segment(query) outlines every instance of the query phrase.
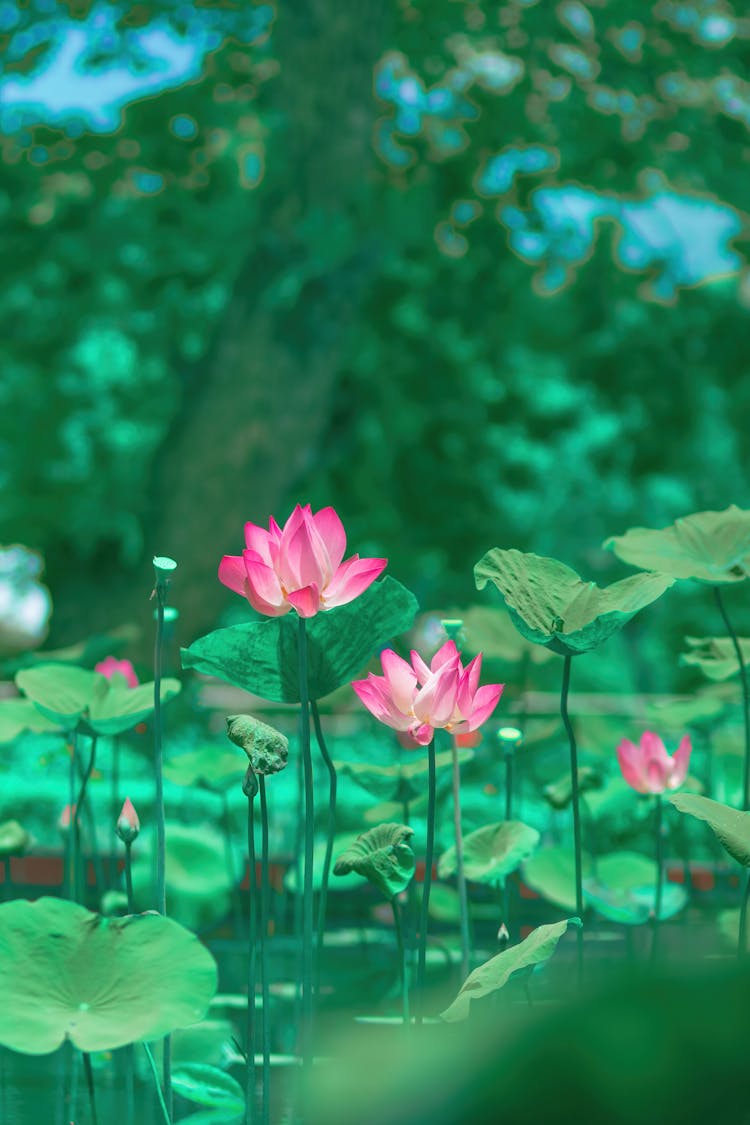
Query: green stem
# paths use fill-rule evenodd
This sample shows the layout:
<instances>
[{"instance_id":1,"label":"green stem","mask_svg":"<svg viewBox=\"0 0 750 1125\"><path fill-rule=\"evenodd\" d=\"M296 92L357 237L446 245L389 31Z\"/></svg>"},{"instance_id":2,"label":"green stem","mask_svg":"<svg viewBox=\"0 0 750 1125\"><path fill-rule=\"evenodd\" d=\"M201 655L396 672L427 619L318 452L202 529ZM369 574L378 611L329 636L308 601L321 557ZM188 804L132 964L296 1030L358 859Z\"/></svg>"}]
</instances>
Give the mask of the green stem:
<instances>
[{"instance_id":1,"label":"green stem","mask_svg":"<svg viewBox=\"0 0 750 1125\"><path fill-rule=\"evenodd\" d=\"M408 972L401 914L396 896L391 899L391 905L393 913L395 931L399 956L402 997L402 1008L404 1025L408 1027L410 1023Z\"/></svg>"},{"instance_id":2,"label":"green stem","mask_svg":"<svg viewBox=\"0 0 750 1125\"><path fill-rule=\"evenodd\" d=\"M125 876L127 900L128 911L129 915L134 913L134 902L132 872L131 851L132 843L125 843Z\"/></svg>"},{"instance_id":3,"label":"green stem","mask_svg":"<svg viewBox=\"0 0 750 1125\"><path fill-rule=\"evenodd\" d=\"M129 1125L133 1125L135 1108L134 1087L135 1053L133 1044L129 1044L124 1047L126 1102L126 1119ZM128 914L132 915L134 911L134 903L132 873L131 843L125 843L125 877Z\"/></svg>"},{"instance_id":4,"label":"green stem","mask_svg":"<svg viewBox=\"0 0 750 1125\"><path fill-rule=\"evenodd\" d=\"M168 586L164 580L157 578L155 589L157 606L154 651L154 761L155 797L157 824L157 862L156 871L157 893L157 911L166 916L166 835L163 787L163 760L161 706L161 690L164 613ZM166 1104L171 1118L173 1105L171 1079L171 1039L168 1035L164 1040L163 1051L163 1087Z\"/></svg>"},{"instance_id":5,"label":"green stem","mask_svg":"<svg viewBox=\"0 0 750 1125\"><path fill-rule=\"evenodd\" d=\"M742 807L744 811L750 810L750 693L746 668L738 638L727 614L722 595L718 586L713 586L717 606L732 642L738 662L743 699L744 737L744 759L743 768Z\"/></svg>"},{"instance_id":6,"label":"green stem","mask_svg":"<svg viewBox=\"0 0 750 1125\"><path fill-rule=\"evenodd\" d=\"M263 1082L262 1125L269 1125L270 1117L270 1066L271 1044L270 978L268 952L268 934L270 909L269 846L269 828L267 799L264 775L259 775L261 818L261 842L260 953L261 967Z\"/></svg>"},{"instance_id":7,"label":"green stem","mask_svg":"<svg viewBox=\"0 0 750 1125\"><path fill-rule=\"evenodd\" d=\"M245 1044L246 1062L246 1125L252 1125L254 1116L256 1082L255 1067L255 1007L256 985L256 947L257 937L256 914L256 896L257 892L254 814L254 794L248 797L247 841L249 872L248 958L247 997L247 1010ZM264 1021L266 1017L265 1010L263 1016Z\"/></svg>"},{"instance_id":8,"label":"green stem","mask_svg":"<svg viewBox=\"0 0 750 1125\"><path fill-rule=\"evenodd\" d=\"M573 729L568 712L568 699L572 656L566 652L564 659L560 704L561 717L569 739L574 838L576 914L583 924L582 850L578 778L577 748ZM576 927L577 937L577 968L578 986L581 987L583 975L583 926Z\"/></svg>"},{"instance_id":9,"label":"green stem","mask_svg":"<svg viewBox=\"0 0 750 1125\"><path fill-rule=\"evenodd\" d=\"M513 752L506 749L504 754L505 770L505 822L512 820L513 796ZM502 907L503 915L502 919L510 936L511 932L510 912L511 886L509 878L507 874L503 881L502 890Z\"/></svg>"},{"instance_id":10,"label":"green stem","mask_svg":"<svg viewBox=\"0 0 750 1125\"><path fill-rule=\"evenodd\" d=\"M655 797L656 865L657 869L654 913L653 922L653 933L651 951L651 960L652 964L656 961L658 946L658 939L662 902L663 878L663 808L662 795L658 792Z\"/></svg>"},{"instance_id":11,"label":"green stem","mask_svg":"<svg viewBox=\"0 0 750 1125\"><path fill-rule=\"evenodd\" d=\"M428 796L425 868L422 893L418 955L418 1003L416 1015L417 1025L422 1023L426 969L426 952L429 911L429 899L431 883L434 847L436 796L436 770L434 737L427 747L428 755Z\"/></svg>"},{"instance_id":12,"label":"green stem","mask_svg":"<svg viewBox=\"0 0 750 1125\"><path fill-rule=\"evenodd\" d=\"M459 901L461 950L461 966L462 980L465 980L469 973L470 944L467 889L464 865L463 838L461 823L460 788L460 770L455 737L451 741L452 765L452 780L455 846L456 850L456 870Z\"/></svg>"},{"instance_id":13,"label":"green stem","mask_svg":"<svg viewBox=\"0 0 750 1125\"><path fill-rule=\"evenodd\" d=\"M319 981L326 920L327 896L336 826L337 776L335 766L330 756L324 739L317 702L312 699L311 708L317 743L329 776L329 798L326 846L318 908L316 987L319 992Z\"/></svg>"},{"instance_id":14,"label":"green stem","mask_svg":"<svg viewBox=\"0 0 750 1125\"><path fill-rule=\"evenodd\" d=\"M155 1088L164 1119L167 1125L171 1125L171 1118L162 1091L159 1079L158 1071L153 1054L147 1042L142 1042L153 1075Z\"/></svg>"},{"instance_id":15,"label":"green stem","mask_svg":"<svg viewBox=\"0 0 750 1125\"><path fill-rule=\"evenodd\" d=\"M75 901L76 895L76 884L75 869L77 862L75 826L75 804L77 761L78 750L77 745L78 738L77 731L73 731L72 738L68 782L68 805L70 817L65 845L67 872L67 896L71 901Z\"/></svg>"},{"instance_id":16,"label":"green stem","mask_svg":"<svg viewBox=\"0 0 750 1125\"><path fill-rule=\"evenodd\" d=\"M750 872L745 868L744 875L744 887L740 910L739 929L738 952L738 958L744 958L747 954L747 922L748 904L750 897Z\"/></svg>"},{"instance_id":17,"label":"green stem","mask_svg":"<svg viewBox=\"0 0 750 1125\"><path fill-rule=\"evenodd\" d=\"M80 821L89 780L95 764L97 741L98 736L94 735L91 740L91 748L87 766L81 780L81 785L75 805L75 815L72 819L71 827L74 835L74 841L75 861L74 865L75 885L74 900L80 902L82 896L85 892L79 884L80 870Z\"/></svg>"},{"instance_id":18,"label":"green stem","mask_svg":"<svg viewBox=\"0 0 750 1125\"><path fill-rule=\"evenodd\" d=\"M91 1059L89 1052L82 1052L85 1073L86 1077L91 1115L92 1125L98 1125L98 1119L96 1107L95 1093L93 1073Z\"/></svg>"},{"instance_id":19,"label":"green stem","mask_svg":"<svg viewBox=\"0 0 750 1125\"><path fill-rule=\"evenodd\" d=\"M314 853L314 808L313 771L310 738L309 694L307 676L307 643L305 619L300 616L298 622L299 689L301 710L301 750L304 784L304 870L303 893L302 1002L302 1047L301 1051L303 1070L308 1073L312 1060L313 983L314 973L313 927L314 915L313 873Z\"/></svg>"}]
</instances>

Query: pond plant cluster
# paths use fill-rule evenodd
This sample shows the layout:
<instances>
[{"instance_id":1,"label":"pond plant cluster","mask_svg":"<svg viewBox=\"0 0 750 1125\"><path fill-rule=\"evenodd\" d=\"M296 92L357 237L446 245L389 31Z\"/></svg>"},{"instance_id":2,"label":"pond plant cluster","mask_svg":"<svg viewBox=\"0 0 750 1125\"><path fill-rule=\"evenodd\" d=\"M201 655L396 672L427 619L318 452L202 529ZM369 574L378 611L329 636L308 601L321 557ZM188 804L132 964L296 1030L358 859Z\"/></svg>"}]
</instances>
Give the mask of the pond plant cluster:
<instances>
[{"instance_id":1,"label":"pond plant cluster","mask_svg":"<svg viewBox=\"0 0 750 1125\"><path fill-rule=\"evenodd\" d=\"M177 614L168 598L177 563L154 558L154 681L141 684L131 662L110 655L93 663L86 652L33 653L18 661L14 694L0 703L0 737L7 744L51 737L64 740L67 774L58 827L63 843L63 881L59 896L17 897L11 879L33 839L17 819L0 824L5 899L0 906L0 1043L18 1056L59 1055L55 1099L57 1120L107 1121L96 1100L115 1088L118 1121L283 1122L496 1120L498 1090L513 1104L512 1078L536 1057L520 1018L540 1021L551 1074L565 1069L548 1044L576 1037L569 1018L565 1033L548 1029L624 963L647 986L641 1017L628 1011L645 1043L652 1031L648 1007L668 965L683 962L699 919L691 894L699 859L712 884L725 875L724 897L710 914L708 955L745 978L750 856L750 720L746 666L750 640L735 635L724 593L750 576L750 512L735 507L690 515L661 530L634 528L604 544L637 572L602 589L555 559L494 547L473 568L486 603L416 630L417 598L385 571L388 560L346 555L346 533L335 510L297 506L284 524L246 525L243 554L221 559L217 577L251 606L251 620L210 632L182 650L182 665L258 705L225 715L226 731L193 750L163 757L181 681L163 674L165 637ZM647 726L606 713L592 735L570 696L576 657L599 649L677 583L691 580L716 601L717 637L687 638L683 664L701 668L708 687L691 698L649 703ZM165 780L219 796L223 838L165 818ZM585 1116L584 1080L565 1115L573 1079L560 1080L558 1120L694 1120L686 1109L671 1117L656 1097L632 1116ZM152 797L137 808L129 793L127 737L148 728ZM202 879L218 907L227 940L206 933L200 908L170 911L181 879L187 901ZM274 818L290 775L294 803L283 887L291 891L292 910L278 911L282 850ZM241 787L248 894L240 896L236 832L228 793ZM557 715L533 712L529 684L540 669L554 685ZM480 681L503 660L524 682L512 711L505 683ZM366 964L361 997L329 972L331 952L344 979L351 960ZM101 779L104 748L111 791L108 826L91 793ZM377 729L395 744L388 762L365 753ZM538 1120L538 1102L528 1090L510 1120ZM222 879L201 870L200 847L225 866ZM348 917L367 918L366 928L338 927L341 900ZM549 766L564 745L568 768L550 779ZM101 832L120 853L103 869ZM633 994L613 1000L610 1025ZM715 1007L725 984L706 986ZM364 790L370 803L364 810L350 795ZM685 992L662 995L677 1010ZM239 976L221 962L228 949ZM92 875L100 900L91 912ZM529 764L537 756L547 784Z\"/></svg>"}]
</instances>

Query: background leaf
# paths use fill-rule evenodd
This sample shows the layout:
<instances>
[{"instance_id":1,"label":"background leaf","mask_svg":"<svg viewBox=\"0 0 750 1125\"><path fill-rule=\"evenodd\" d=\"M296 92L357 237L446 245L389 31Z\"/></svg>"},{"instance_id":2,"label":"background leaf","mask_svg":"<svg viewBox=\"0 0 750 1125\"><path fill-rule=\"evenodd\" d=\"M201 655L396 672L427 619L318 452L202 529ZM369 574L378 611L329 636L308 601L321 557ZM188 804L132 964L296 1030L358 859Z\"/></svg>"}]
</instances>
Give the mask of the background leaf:
<instances>
[{"instance_id":1,"label":"background leaf","mask_svg":"<svg viewBox=\"0 0 750 1125\"><path fill-rule=\"evenodd\" d=\"M705 797L691 794L681 793L667 796L672 804L680 811L707 822L720 842L733 858L746 867L750 867L750 812L743 812Z\"/></svg>"},{"instance_id":2,"label":"background leaf","mask_svg":"<svg viewBox=\"0 0 750 1125\"><path fill-rule=\"evenodd\" d=\"M537 830L518 821L506 821L485 826L464 836L464 865L466 878L472 881L486 883L500 883L526 859L537 846L540 836ZM456 846L451 846L441 855L438 866L438 876L445 879L456 871Z\"/></svg>"},{"instance_id":3,"label":"background leaf","mask_svg":"<svg viewBox=\"0 0 750 1125\"><path fill-rule=\"evenodd\" d=\"M694 579L712 584L737 582L745 579L750 572L750 512L731 505L723 511L704 511L688 515L661 529L638 527L630 528L624 535L608 538L602 546L613 551L622 561L649 571L659 571L676 579Z\"/></svg>"}]
</instances>

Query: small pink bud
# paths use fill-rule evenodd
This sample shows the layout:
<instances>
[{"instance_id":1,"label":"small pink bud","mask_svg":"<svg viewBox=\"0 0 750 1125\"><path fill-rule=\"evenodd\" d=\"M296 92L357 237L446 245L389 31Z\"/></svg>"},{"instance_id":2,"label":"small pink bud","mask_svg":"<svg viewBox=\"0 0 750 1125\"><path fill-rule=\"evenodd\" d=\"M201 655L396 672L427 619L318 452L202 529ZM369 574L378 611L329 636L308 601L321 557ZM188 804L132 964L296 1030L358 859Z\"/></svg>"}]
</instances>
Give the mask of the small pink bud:
<instances>
[{"instance_id":1,"label":"small pink bud","mask_svg":"<svg viewBox=\"0 0 750 1125\"><path fill-rule=\"evenodd\" d=\"M66 804L63 809L58 822L58 826L61 831L66 831L70 828L72 819L74 819L76 815L76 805Z\"/></svg>"},{"instance_id":2,"label":"small pink bud","mask_svg":"<svg viewBox=\"0 0 750 1125\"><path fill-rule=\"evenodd\" d=\"M126 797L116 824L116 832L119 838L127 845L131 844L137 837L140 830L140 822L135 809L129 797Z\"/></svg>"},{"instance_id":3,"label":"small pink bud","mask_svg":"<svg viewBox=\"0 0 750 1125\"><path fill-rule=\"evenodd\" d=\"M500 927L498 931L497 938L498 942L505 944L509 941L510 937L509 931L505 923L503 922Z\"/></svg>"},{"instance_id":4,"label":"small pink bud","mask_svg":"<svg viewBox=\"0 0 750 1125\"><path fill-rule=\"evenodd\" d=\"M137 675L132 664L129 660L118 660L113 656L108 656L106 659L95 665L94 670L110 680L115 673L125 678L129 687L132 688L138 686L139 682Z\"/></svg>"}]
</instances>

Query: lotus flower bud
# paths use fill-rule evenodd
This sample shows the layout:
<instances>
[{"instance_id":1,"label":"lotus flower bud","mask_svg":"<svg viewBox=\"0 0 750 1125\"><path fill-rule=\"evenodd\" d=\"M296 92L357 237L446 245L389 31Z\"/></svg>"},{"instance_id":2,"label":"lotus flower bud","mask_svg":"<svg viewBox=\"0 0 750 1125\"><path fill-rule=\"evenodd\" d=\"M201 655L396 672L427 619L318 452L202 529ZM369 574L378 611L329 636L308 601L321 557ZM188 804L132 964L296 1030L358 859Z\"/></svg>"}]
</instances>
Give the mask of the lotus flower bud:
<instances>
[{"instance_id":1,"label":"lotus flower bud","mask_svg":"<svg viewBox=\"0 0 750 1125\"><path fill-rule=\"evenodd\" d=\"M138 835L140 830L140 822L134 807L128 796L126 798L117 821L115 832L126 846L131 845Z\"/></svg>"},{"instance_id":2,"label":"lotus flower bud","mask_svg":"<svg viewBox=\"0 0 750 1125\"><path fill-rule=\"evenodd\" d=\"M253 770L252 766L248 766L242 784L242 789L245 796L250 800L254 798L258 791L259 787L257 776Z\"/></svg>"},{"instance_id":3,"label":"lotus flower bud","mask_svg":"<svg viewBox=\"0 0 750 1125\"><path fill-rule=\"evenodd\" d=\"M234 715L227 717L227 734L230 740L242 748L247 755L254 773L266 776L280 771L286 766L288 758L288 739L274 728L250 715Z\"/></svg>"},{"instance_id":4,"label":"lotus flower bud","mask_svg":"<svg viewBox=\"0 0 750 1125\"><path fill-rule=\"evenodd\" d=\"M66 804L63 809L58 822L58 827L62 832L66 832L70 829L72 821L75 819L76 813L76 805Z\"/></svg>"},{"instance_id":5,"label":"lotus flower bud","mask_svg":"<svg viewBox=\"0 0 750 1125\"><path fill-rule=\"evenodd\" d=\"M509 931L505 922L502 922L497 933L497 939L500 944L504 946L509 942L510 936Z\"/></svg>"}]
</instances>

